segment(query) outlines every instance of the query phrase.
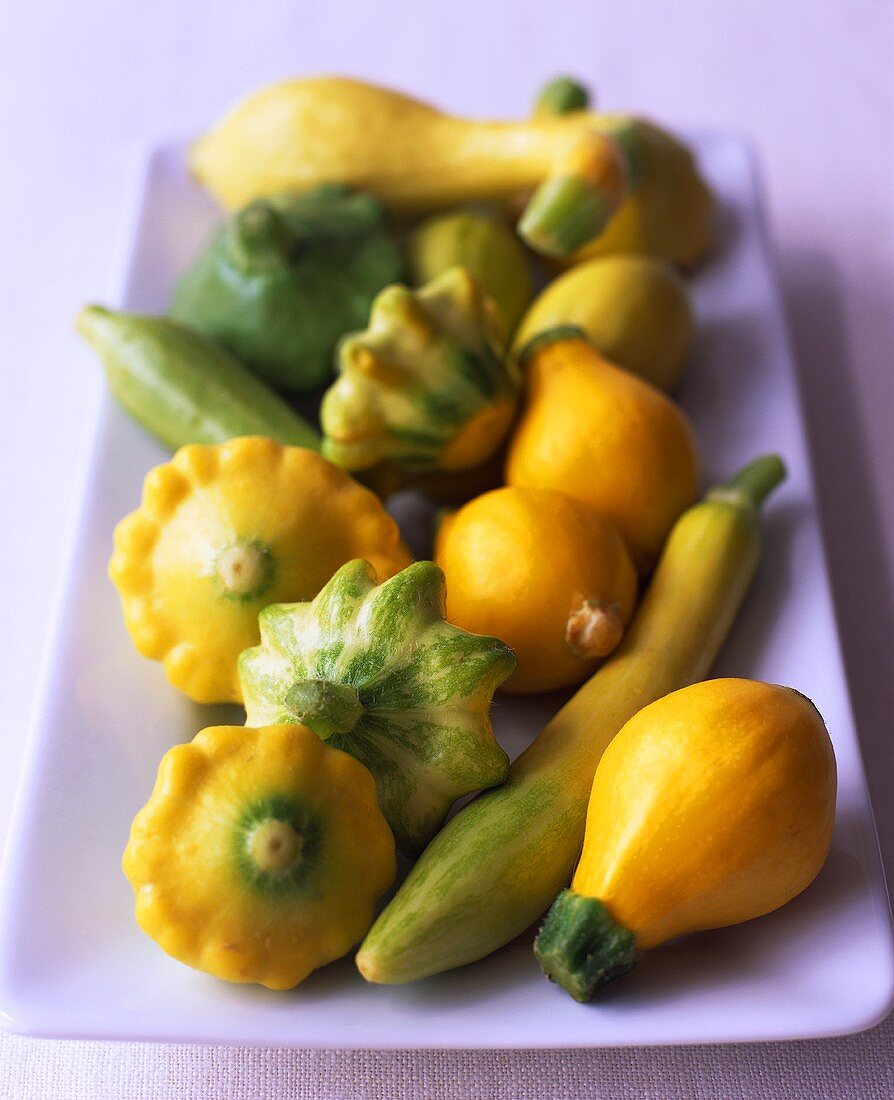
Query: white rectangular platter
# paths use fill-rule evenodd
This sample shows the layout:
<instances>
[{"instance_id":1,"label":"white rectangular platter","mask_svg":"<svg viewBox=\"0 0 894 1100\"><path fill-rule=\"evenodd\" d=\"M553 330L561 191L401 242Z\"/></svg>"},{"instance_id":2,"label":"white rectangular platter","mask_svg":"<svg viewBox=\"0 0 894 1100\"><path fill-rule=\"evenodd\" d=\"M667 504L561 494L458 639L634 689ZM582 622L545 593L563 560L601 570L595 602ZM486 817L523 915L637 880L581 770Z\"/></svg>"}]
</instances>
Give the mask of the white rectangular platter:
<instances>
[{"instance_id":1,"label":"white rectangular platter","mask_svg":"<svg viewBox=\"0 0 894 1100\"><path fill-rule=\"evenodd\" d=\"M791 474L765 511L765 554L752 594L714 671L790 684L816 700L834 739L840 774L838 817L829 862L811 889L783 910L748 925L685 939L656 951L596 1004L581 1007L541 977L526 936L478 964L408 987L367 987L347 959L327 968L289 994L224 984L170 960L136 928L130 889L118 865L132 817L147 797L164 750L223 718L223 709L192 706L167 685L160 667L135 655L105 571L114 523L138 503L143 475L167 455L108 402L102 415L64 597L56 625L0 884L0 1011L5 1028L29 1035L353 1048L572 1047L769 1040L838 1034L867 1028L889 1011L894 995L894 962L888 904L834 622L793 367L750 154L738 141L720 134L693 138L705 173L722 199L721 243L716 255L693 280L699 335L680 400L695 421L708 485L765 450L783 453ZM209 201L185 176L180 146L165 146L149 157L122 300L114 305L141 311L164 311L173 281L194 256L217 216ZM497 700L497 732L510 753L520 752L557 704L546 698L527 702Z\"/></svg>"}]
</instances>

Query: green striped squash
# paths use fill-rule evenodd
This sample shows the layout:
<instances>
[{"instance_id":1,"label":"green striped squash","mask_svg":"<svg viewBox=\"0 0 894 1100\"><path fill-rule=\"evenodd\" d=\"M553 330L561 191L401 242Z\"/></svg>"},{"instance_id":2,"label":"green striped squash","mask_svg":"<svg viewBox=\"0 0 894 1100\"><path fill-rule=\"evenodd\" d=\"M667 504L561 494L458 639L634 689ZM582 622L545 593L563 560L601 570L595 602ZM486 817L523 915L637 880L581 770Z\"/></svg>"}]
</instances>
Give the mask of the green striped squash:
<instances>
[{"instance_id":1,"label":"green striped squash","mask_svg":"<svg viewBox=\"0 0 894 1100\"><path fill-rule=\"evenodd\" d=\"M411 854L421 850L438 830L454 801L460 796L502 783L508 769L508 758L495 739L488 713L494 691L516 668L515 653L496 638L473 635L443 621L444 577L433 562L416 562L379 586L370 563L357 559L342 566L312 602L270 605L260 613L261 645L241 653L239 671L249 727L298 721L330 744L352 755L367 767L375 778L380 806L401 848Z\"/></svg>"}]
</instances>

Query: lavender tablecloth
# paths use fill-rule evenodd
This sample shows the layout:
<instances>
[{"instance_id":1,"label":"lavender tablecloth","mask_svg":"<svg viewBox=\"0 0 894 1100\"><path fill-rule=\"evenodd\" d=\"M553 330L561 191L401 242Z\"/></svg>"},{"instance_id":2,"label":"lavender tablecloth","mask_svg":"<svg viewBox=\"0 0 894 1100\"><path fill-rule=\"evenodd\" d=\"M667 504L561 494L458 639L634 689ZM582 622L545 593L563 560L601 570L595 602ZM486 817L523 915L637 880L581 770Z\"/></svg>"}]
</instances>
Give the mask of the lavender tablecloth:
<instances>
[{"instance_id":1,"label":"lavender tablecloth","mask_svg":"<svg viewBox=\"0 0 894 1100\"><path fill-rule=\"evenodd\" d=\"M0 744L0 835L5 826L63 559L98 393L98 378L74 371L70 320L82 300L113 296L129 197L122 184L135 141L194 132L254 84L296 72L343 71L403 86L461 112L520 114L542 79L564 70L592 80L603 106L648 112L671 124L737 129L753 137L763 155L784 285L799 360L847 666L890 878L894 867L894 787L891 563L894 558L894 436L890 429L894 392L891 350L894 345L894 7L886 0L753 0L745 5L649 0L564 0L551 6L530 0L458 0L439 6L397 0L264 3L95 0L88 5L0 0L0 494L5 536L0 542L0 689L6 726ZM740 1097L894 1097L894 1023L890 1021L861 1037L771 1046L553 1053L336 1053L39 1041L0 1036L0 1100L232 1098L437 1098Z\"/></svg>"}]
</instances>

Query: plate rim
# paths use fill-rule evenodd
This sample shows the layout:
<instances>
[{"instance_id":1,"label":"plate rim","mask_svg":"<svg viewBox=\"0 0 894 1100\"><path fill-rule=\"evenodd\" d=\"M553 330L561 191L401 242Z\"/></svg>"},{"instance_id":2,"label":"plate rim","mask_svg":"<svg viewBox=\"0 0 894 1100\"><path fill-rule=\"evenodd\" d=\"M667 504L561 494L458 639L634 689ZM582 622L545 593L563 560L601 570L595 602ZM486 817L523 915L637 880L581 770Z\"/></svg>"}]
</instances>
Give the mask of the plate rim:
<instances>
[{"instance_id":1,"label":"plate rim","mask_svg":"<svg viewBox=\"0 0 894 1100\"><path fill-rule=\"evenodd\" d=\"M63 643L73 611L75 582L90 542L89 505L102 454L105 427L114 405L105 385L93 405L87 450L73 494L78 502L63 538L65 547L35 682L34 700L0 868L0 1028L17 1035L53 1039L80 1039L199 1045L220 1044L277 1049L364 1049L354 1042L281 1042L257 1037L185 1036L159 1028L117 1028L54 1025L39 1000L24 1004L8 971L8 952L15 886L27 845L29 812L41 771L41 736L51 704L53 683L63 659ZM871 844L865 866L886 932L887 983L876 1002L852 1013L849 1021L830 1026L766 1034L730 1034L700 1038L669 1036L643 1042L632 1039L563 1044L551 1041L519 1044L489 1041L433 1046L426 1043L380 1042L366 1049L389 1051L516 1049L580 1050L666 1046L778 1042L852 1035L876 1026L894 1008L894 944L889 893L866 772L862 743L855 720L822 524L816 523L816 535L835 628L834 640L855 749L855 763L863 796L862 830ZM788 359L792 368L808 478L814 506L818 510L818 484L805 420L801 375L797 368L790 328L784 312L777 249L769 225L761 164L752 141L732 131L699 129L687 133L700 141L722 139L736 143L746 157L763 256L772 285L774 309L778 311ZM183 147L184 141L172 138L135 144L127 215L120 239L126 243L119 254L118 298L127 299L136 270L137 243L148 210L155 160Z\"/></svg>"}]
</instances>

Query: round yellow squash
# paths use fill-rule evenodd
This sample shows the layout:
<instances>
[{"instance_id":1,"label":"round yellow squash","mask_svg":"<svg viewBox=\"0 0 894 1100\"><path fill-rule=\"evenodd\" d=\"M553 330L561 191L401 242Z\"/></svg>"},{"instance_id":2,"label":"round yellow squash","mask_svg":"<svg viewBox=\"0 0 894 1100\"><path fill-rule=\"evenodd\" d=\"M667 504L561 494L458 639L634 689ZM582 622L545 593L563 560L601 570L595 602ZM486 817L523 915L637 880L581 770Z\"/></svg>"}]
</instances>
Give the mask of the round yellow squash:
<instances>
[{"instance_id":1,"label":"round yellow squash","mask_svg":"<svg viewBox=\"0 0 894 1100\"><path fill-rule=\"evenodd\" d=\"M665 391L672 391L679 381L692 340L693 328L692 312L685 282L667 262L653 257L620 254L596 258L577 265L547 285L524 314L512 342L517 354L533 337L556 326L568 324L580 325L601 355L616 365L631 371Z\"/></svg>"},{"instance_id":2,"label":"round yellow squash","mask_svg":"<svg viewBox=\"0 0 894 1100\"><path fill-rule=\"evenodd\" d=\"M812 882L826 860L833 828L836 796L836 768L832 745L820 714L808 698L789 688L741 679L716 679L683 688L642 709L628 721L608 747L596 771L589 804L584 847L570 890L560 895L547 918L535 949L546 972L579 999L587 1000L602 984L633 966L639 952L686 933L732 925L766 914L794 898Z\"/></svg>"},{"instance_id":3,"label":"round yellow squash","mask_svg":"<svg viewBox=\"0 0 894 1100\"><path fill-rule=\"evenodd\" d=\"M471 633L498 636L516 651L518 670L502 685L502 690L524 693L554 690L580 682L617 646L631 617L637 597L638 577L630 555L615 527L574 499L550 490L504 487L482 495L442 521L436 540L435 559L444 572L447 584L446 611L450 621Z\"/></svg>"},{"instance_id":4,"label":"round yellow squash","mask_svg":"<svg viewBox=\"0 0 894 1100\"><path fill-rule=\"evenodd\" d=\"M309 730L299 725L276 725L259 728L226 726L206 728L189 744L174 747L163 757L152 796L135 818L122 866L134 890L138 925L172 957L222 979L283 989L297 985L313 970L345 954L363 936L373 919L375 903L394 881L396 870L394 839L378 807L374 780L368 770L351 756L328 746Z\"/></svg>"},{"instance_id":5,"label":"round yellow squash","mask_svg":"<svg viewBox=\"0 0 894 1100\"><path fill-rule=\"evenodd\" d=\"M180 448L171 461L150 471L145 480L141 507L117 525L109 573L121 596L126 625L140 654L163 662L170 683L200 703L242 702L236 663L241 650L259 643L258 614L268 604L311 600L343 563L359 557L370 561L381 581L395 574L412 561L394 522L376 496L314 451L280 444L266 437L242 437L217 445L191 445Z\"/></svg>"},{"instance_id":6,"label":"round yellow squash","mask_svg":"<svg viewBox=\"0 0 894 1100\"><path fill-rule=\"evenodd\" d=\"M506 480L509 485L558 490L577 499L617 526L642 573L651 571L674 520L694 501L698 479L698 457L692 430L685 415L668 397L648 383L611 364L596 351L579 328L559 327L536 337L522 355L528 382L527 401L507 451Z\"/></svg>"}]
</instances>

